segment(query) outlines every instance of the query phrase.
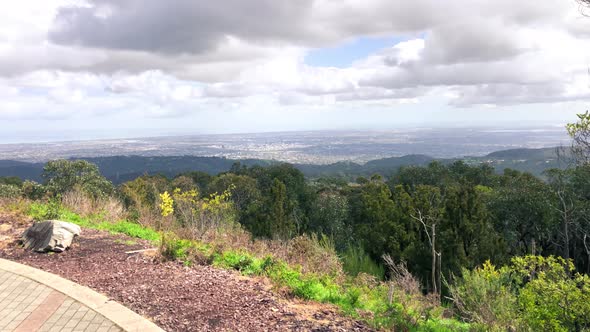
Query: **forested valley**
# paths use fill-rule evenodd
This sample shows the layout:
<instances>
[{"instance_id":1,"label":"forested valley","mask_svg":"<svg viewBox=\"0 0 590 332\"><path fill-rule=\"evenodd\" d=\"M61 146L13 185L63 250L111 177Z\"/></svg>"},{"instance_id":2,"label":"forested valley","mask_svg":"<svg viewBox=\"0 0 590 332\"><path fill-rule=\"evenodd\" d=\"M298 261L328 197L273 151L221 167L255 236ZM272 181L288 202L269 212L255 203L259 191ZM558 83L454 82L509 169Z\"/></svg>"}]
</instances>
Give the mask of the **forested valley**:
<instances>
[{"instance_id":1,"label":"forested valley","mask_svg":"<svg viewBox=\"0 0 590 332\"><path fill-rule=\"evenodd\" d=\"M301 171L289 164L253 165L234 164L229 171L214 175L201 172L186 172L170 178L163 175L144 175L116 186L101 175L97 166L84 160L55 160L45 164L42 184L13 177L0 178L0 191L3 209L19 210L36 219L62 218L89 227L145 236L157 242L163 258L183 260L188 265L203 262L236 269L246 274L266 276L303 298L336 304L351 315L362 318L379 328L425 329L446 326L452 329L583 330L590 328L590 245L590 167L583 157L588 155L584 136L588 129L590 118L587 113L567 128L575 141L572 150L581 158L578 163L566 169L549 169L541 177L508 168L500 175L489 165L470 166L462 161L444 164L434 161L426 166L404 166L383 176L358 177L355 181L334 177L306 178ZM371 312L369 317L363 317L362 311Z\"/></svg>"}]
</instances>

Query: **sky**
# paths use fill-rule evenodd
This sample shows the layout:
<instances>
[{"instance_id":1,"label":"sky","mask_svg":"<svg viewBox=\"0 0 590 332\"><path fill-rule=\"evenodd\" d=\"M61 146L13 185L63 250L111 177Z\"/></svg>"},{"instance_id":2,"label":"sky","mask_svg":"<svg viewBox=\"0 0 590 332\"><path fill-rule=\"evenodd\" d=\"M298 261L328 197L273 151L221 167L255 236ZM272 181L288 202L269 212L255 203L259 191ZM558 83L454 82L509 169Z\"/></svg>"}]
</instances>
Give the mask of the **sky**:
<instances>
[{"instance_id":1,"label":"sky","mask_svg":"<svg viewBox=\"0 0 590 332\"><path fill-rule=\"evenodd\" d=\"M0 141L148 136L157 135L347 129L388 129L414 127L502 127L559 126L575 120L575 114L587 110L590 99L590 16L590 9L581 8L575 0L296 0L226 0L206 1L184 0L22 0L3 3L0 19Z\"/></svg>"}]
</instances>

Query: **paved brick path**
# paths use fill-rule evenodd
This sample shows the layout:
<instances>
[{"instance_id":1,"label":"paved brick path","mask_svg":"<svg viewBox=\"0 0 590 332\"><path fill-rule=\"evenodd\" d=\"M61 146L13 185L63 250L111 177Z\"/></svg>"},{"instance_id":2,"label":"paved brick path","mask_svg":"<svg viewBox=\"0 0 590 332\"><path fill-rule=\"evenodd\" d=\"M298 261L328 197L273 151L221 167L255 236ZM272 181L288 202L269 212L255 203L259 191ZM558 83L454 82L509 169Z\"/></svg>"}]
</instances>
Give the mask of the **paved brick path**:
<instances>
[{"instance_id":1,"label":"paved brick path","mask_svg":"<svg viewBox=\"0 0 590 332\"><path fill-rule=\"evenodd\" d=\"M61 332L72 331L122 331L119 327L102 315L73 299L42 284L22 276L0 269L0 332L7 332L18 331L29 332L38 331L42 332L55 331Z\"/></svg>"},{"instance_id":2,"label":"paved brick path","mask_svg":"<svg viewBox=\"0 0 590 332\"><path fill-rule=\"evenodd\" d=\"M0 259L0 332L40 332L57 331L61 332L72 331L93 331L165 332L153 323L122 305L88 288L50 273L8 260Z\"/></svg>"}]
</instances>

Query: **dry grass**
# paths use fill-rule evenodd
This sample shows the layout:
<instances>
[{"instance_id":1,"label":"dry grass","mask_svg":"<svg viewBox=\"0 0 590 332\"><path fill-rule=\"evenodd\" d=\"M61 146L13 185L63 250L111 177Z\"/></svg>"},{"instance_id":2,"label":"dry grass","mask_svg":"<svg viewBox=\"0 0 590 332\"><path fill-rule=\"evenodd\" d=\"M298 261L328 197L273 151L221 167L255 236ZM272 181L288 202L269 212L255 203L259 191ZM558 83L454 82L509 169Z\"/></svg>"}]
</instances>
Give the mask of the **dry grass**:
<instances>
[{"instance_id":1,"label":"dry grass","mask_svg":"<svg viewBox=\"0 0 590 332\"><path fill-rule=\"evenodd\" d=\"M0 198L0 217L7 220L12 220L17 221L23 224L27 224L30 223L31 219L27 214L29 209L30 203L29 199L19 198Z\"/></svg>"},{"instance_id":2,"label":"dry grass","mask_svg":"<svg viewBox=\"0 0 590 332\"><path fill-rule=\"evenodd\" d=\"M258 257L271 256L283 260L292 266L299 265L303 273L311 273L326 274L337 277L344 277L344 272L341 263L336 253L333 243L325 238L319 238L314 235L310 236L305 235L299 236L288 241L261 239L252 240L252 235L238 225L220 230L210 230L197 239L193 237L193 233L190 229L184 228L168 229L176 234L180 238L196 240L213 245L218 251L235 250L244 250Z\"/></svg>"},{"instance_id":3,"label":"dry grass","mask_svg":"<svg viewBox=\"0 0 590 332\"><path fill-rule=\"evenodd\" d=\"M389 282L395 289L402 290L405 294L416 295L421 294L421 286L419 282L409 271L405 262L396 263L391 256L387 254L382 256L385 263L389 270L390 281Z\"/></svg>"},{"instance_id":4,"label":"dry grass","mask_svg":"<svg viewBox=\"0 0 590 332\"><path fill-rule=\"evenodd\" d=\"M100 215L106 220L113 221L124 219L126 211L121 201L115 198L111 197L96 199L90 197L79 190L73 190L68 192L62 196L61 201L62 205L69 210L83 216Z\"/></svg>"},{"instance_id":5,"label":"dry grass","mask_svg":"<svg viewBox=\"0 0 590 332\"><path fill-rule=\"evenodd\" d=\"M408 271L405 261L397 263L392 259L390 255L383 255L383 259L389 271L390 280L387 282L389 289L388 299L389 303L400 303L405 308L410 308L419 315L410 315L406 318L414 324L417 317L422 317L434 309L440 307L440 299L438 294L432 294L422 295L420 282Z\"/></svg>"}]
</instances>

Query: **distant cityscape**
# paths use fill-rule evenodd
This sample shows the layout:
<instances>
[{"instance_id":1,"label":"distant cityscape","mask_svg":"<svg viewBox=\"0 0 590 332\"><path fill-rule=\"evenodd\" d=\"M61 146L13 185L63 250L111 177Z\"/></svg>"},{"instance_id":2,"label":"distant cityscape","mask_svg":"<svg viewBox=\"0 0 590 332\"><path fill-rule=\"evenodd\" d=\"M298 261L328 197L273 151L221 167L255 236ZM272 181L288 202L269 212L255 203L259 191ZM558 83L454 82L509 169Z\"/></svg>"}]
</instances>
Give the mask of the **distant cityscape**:
<instances>
[{"instance_id":1,"label":"distant cityscape","mask_svg":"<svg viewBox=\"0 0 590 332\"><path fill-rule=\"evenodd\" d=\"M225 157L231 159L259 159L308 164L328 164L340 161L349 161L361 163L377 159L416 154L422 154L437 158L453 158L467 156L481 156L495 151L519 148L539 148L569 145L569 139L564 128L552 127L543 128L513 129L489 128L467 129L433 129L423 128L385 131L322 131L211 135L177 136L128 139L110 139L41 143L0 144L0 160L13 160L35 162L41 162L57 158L90 157L102 157L122 155L149 156L204 156Z\"/></svg>"}]
</instances>

